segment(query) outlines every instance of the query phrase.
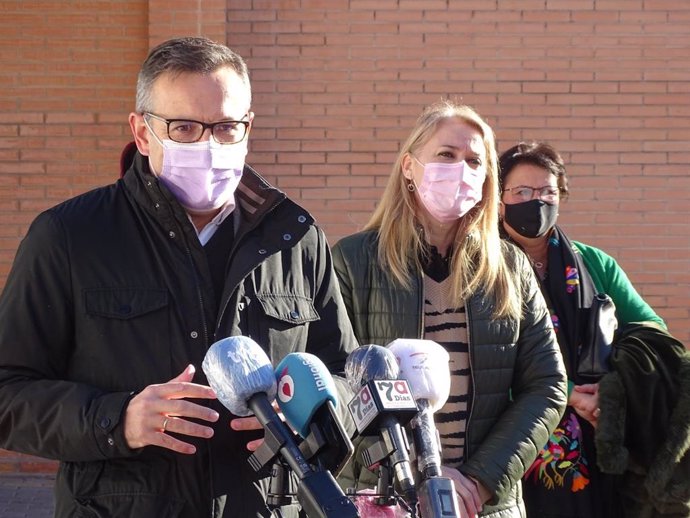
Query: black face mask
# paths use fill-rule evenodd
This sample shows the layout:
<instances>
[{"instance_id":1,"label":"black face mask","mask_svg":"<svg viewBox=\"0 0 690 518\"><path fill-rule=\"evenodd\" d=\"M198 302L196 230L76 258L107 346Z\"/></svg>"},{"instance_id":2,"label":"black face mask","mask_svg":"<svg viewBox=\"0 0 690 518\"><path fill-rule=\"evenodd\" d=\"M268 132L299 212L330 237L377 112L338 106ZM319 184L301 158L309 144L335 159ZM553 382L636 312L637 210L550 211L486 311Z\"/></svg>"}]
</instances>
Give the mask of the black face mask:
<instances>
[{"instance_id":1,"label":"black face mask","mask_svg":"<svg viewBox=\"0 0 690 518\"><path fill-rule=\"evenodd\" d=\"M530 238L534 238L542 236L548 232L556 223L558 212L558 206L547 203L539 199L535 199L529 201L511 205L505 204L504 218L506 223L522 236Z\"/></svg>"}]
</instances>

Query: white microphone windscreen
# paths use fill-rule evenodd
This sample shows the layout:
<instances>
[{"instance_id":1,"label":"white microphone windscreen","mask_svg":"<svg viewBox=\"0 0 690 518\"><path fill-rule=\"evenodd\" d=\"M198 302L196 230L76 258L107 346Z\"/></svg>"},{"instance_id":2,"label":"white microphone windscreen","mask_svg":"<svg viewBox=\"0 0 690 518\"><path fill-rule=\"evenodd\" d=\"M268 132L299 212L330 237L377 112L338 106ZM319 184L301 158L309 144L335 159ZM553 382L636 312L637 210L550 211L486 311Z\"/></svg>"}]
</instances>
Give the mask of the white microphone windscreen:
<instances>
[{"instance_id":1,"label":"white microphone windscreen","mask_svg":"<svg viewBox=\"0 0 690 518\"><path fill-rule=\"evenodd\" d=\"M450 380L449 353L438 343L430 340L416 339L395 339L387 346L394 354L400 367L400 377L407 380L415 399L427 399L431 409L434 413L443 406L447 400L450 392Z\"/></svg>"}]
</instances>

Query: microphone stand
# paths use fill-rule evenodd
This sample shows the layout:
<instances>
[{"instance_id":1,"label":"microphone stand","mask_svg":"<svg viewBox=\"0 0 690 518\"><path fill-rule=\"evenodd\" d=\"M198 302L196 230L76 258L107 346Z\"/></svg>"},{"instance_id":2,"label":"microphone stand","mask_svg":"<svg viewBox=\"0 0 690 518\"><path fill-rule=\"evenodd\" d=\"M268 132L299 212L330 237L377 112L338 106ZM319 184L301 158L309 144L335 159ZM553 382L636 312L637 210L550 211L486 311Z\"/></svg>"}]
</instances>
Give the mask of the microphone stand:
<instances>
[{"instance_id":1,"label":"microphone stand","mask_svg":"<svg viewBox=\"0 0 690 518\"><path fill-rule=\"evenodd\" d=\"M456 492L452 480L445 477L432 477L424 480L418 485L418 501L420 516L423 518L433 518L456 517L460 516Z\"/></svg>"},{"instance_id":2,"label":"microphone stand","mask_svg":"<svg viewBox=\"0 0 690 518\"><path fill-rule=\"evenodd\" d=\"M331 401L326 401L314 414L309 427L309 433L299 445L300 450L305 458L320 469L330 470L334 477L338 476L354 453L354 447L347 433L338 418L333 405Z\"/></svg>"},{"instance_id":3,"label":"microphone stand","mask_svg":"<svg viewBox=\"0 0 690 518\"><path fill-rule=\"evenodd\" d=\"M453 480L442 476L441 467L441 451L440 442L435 427L427 426L421 416L426 417L426 423L433 423L433 416L427 399L420 399L416 401L420 408L418 415L413 418L411 425L414 445L434 445L432 451L424 451L425 455L420 455L421 452L414 447L418 471L422 478L417 490L419 511L421 518L439 518L460 516L459 506Z\"/></svg>"},{"instance_id":4,"label":"microphone stand","mask_svg":"<svg viewBox=\"0 0 690 518\"><path fill-rule=\"evenodd\" d=\"M292 434L284 423L279 419L265 395L250 397L248 405L264 428L264 441L261 445L248 459L249 463L255 471L259 471L276 457L280 453L289 467L297 476L299 480L297 488L297 499L307 517L312 518L354 518L359 516L351 501L343 494L332 475L329 471L314 471L302 454L295 442Z\"/></svg>"},{"instance_id":5,"label":"microphone stand","mask_svg":"<svg viewBox=\"0 0 690 518\"><path fill-rule=\"evenodd\" d=\"M384 506L395 505L396 499L393 483L393 477L388 458L388 453L383 445L383 441L379 439L370 446L361 452L363 464L370 468L377 465L378 476L377 481L377 493L376 504Z\"/></svg>"},{"instance_id":6,"label":"microphone stand","mask_svg":"<svg viewBox=\"0 0 690 518\"><path fill-rule=\"evenodd\" d=\"M416 501L411 505L400 495L395 490L394 486L393 471L391 467L390 451L381 438L361 452L362 462L369 468L377 465L378 476L375 503L380 506L385 506L402 505L410 514L411 518L417 518Z\"/></svg>"},{"instance_id":7,"label":"microphone stand","mask_svg":"<svg viewBox=\"0 0 690 518\"><path fill-rule=\"evenodd\" d=\"M290 481L289 468L285 462L277 458L273 464L271 471L271 478L266 502L269 508L280 517L282 514L280 507L294 503L290 490Z\"/></svg>"}]
</instances>

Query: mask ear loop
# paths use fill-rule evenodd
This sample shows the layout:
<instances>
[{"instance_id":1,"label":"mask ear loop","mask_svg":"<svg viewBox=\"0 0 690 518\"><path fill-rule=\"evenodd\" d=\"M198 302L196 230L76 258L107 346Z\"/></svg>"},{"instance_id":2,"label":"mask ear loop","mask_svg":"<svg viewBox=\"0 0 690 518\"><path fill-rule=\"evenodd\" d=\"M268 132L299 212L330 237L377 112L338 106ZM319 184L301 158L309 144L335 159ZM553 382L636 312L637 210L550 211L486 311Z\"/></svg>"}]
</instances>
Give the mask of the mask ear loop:
<instances>
[{"instance_id":1,"label":"mask ear loop","mask_svg":"<svg viewBox=\"0 0 690 518\"><path fill-rule=\"evenodd\" d=\"M162 141L158 136L153 130L150 125L146 115L142 115L144 123L149 132L152 136L158 143L161 147L165 147L165 146Z\"/></svg>"},{"instance_id":2,"label":"mask ear loop","mask_svg":"<svg viewBox=\"0 0 690 518\"><path fill-rule=\"evenodd\" d=\"M161 147L165 148L164 144L155 133L151 127L145 114L142 115L144 124L153 138L158 142ZM150 171L152 172L154 177L158 178L160 175L155 170L151 162L151 156L149 153L148 157L148 163Z\"/></svg>"}]
</instances>

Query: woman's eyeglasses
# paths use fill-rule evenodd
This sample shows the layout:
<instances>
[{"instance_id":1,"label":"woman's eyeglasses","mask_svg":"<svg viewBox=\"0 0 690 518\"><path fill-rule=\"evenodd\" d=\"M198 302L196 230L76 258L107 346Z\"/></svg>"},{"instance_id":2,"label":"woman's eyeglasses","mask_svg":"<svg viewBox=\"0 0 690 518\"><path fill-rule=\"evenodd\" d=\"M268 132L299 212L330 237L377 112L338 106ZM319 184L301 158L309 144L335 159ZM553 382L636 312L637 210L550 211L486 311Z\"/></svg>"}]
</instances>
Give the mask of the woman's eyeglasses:
<instances>
[{"instance_id":1,"label":"woman's eyeglasses","mask_svg":"<svg viewBox=\"0 0 690 518\"><path fill-rule=\"evenodd\" d=\"M512 188L504 189L503 192L510 192L513 198L522 201L531 201L534 197L535 193L537 193L537 197L543 201L550 202L558 200L559 195L559 191L558 187L550 186L539 187L521 186L517 186Z\"/></svg>"}]
</instances>

